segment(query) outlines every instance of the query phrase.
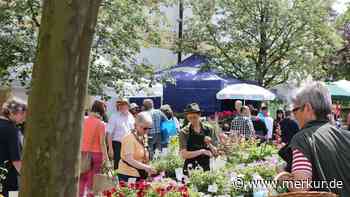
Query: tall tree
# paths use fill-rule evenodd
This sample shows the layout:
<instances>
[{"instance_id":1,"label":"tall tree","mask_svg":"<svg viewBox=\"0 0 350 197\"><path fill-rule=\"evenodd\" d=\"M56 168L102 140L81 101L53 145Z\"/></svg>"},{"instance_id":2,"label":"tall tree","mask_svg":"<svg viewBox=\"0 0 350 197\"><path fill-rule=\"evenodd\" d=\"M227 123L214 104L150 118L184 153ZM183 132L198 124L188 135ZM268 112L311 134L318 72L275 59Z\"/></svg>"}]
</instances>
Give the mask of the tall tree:
<instances>
[{"instance_id":1,"label":"tall tree","mask_svg":"<svg viewBox=\"0 0 350 197\"><path fill-rule=\"evenodd\" d=\"M350 80L350 6L349 6L346 12L345 12L338 17L336 23L337 21L337 28L339 32L339 34L343 37L344 41L341 48L332 54L325 60L326 64L324 68L326 70L327 76L328 79L334 81L332 80L336 80L345 79Z\"/></svg>"},{"instance_id":2,"label":"tall tree","mask_svg":"<svg viewBox=\"0 0 350 197\"><path fill-rule=\"evenodd\" d=\"M333 50L341 40L337 35L329 16L331 5L333 1L315 0L304 1L300 0L207 0L191 0L186 3L192 10L194 16L186 21L187 26L182 44L184 50L190 53L202 53L210 57L212 67L224 74L241 79L256 80L261 86L270 87L282 83L291 78L302 78L306 75L313 74L318 77L323 58Z\"/></svg>"},{"instance_id":3,"label":"tall tree","mask_svg":"<svg viewBox=\"0 0 350 197\"><path fill-rule=\"evenodd\" d=\"M101 95L105 86L113 87L118 90L122 89L123 82L127 80L132 82L139 83L144 76L150 77L153 73L152 65L146 65L135 58L142 47L157 46L160 44L160 29L159 25L164 18L159 9L159 1L129 0L102 0L96 30L96 35L93 42L92 48L91 63L89 81L89 94ZM42 5L39 0L9 0L4 2L0 1L0 44L0 52L5 55L0 56L0 82L7 83L18 80L29 86L30 76L32 71L30 66L22 66L34 61L35 52L38 30L40 23L41 12Z\"/></svg>"},{"instance_id":4,"label":"tall tree","mask_svg":"<svg viewBox=\"0 0 350 197\"><path fill-rule=\"evenodd\" d=\"M44 0L37 55L33 73L33 86L30 94L25 146L23 168L21 172L21 197L76 197L79 174L79 156L84 102L87 90L87 83L90 51L97 19L100 0L72 0L68 1L58 0Z\"/></svg>"}]
</instances>

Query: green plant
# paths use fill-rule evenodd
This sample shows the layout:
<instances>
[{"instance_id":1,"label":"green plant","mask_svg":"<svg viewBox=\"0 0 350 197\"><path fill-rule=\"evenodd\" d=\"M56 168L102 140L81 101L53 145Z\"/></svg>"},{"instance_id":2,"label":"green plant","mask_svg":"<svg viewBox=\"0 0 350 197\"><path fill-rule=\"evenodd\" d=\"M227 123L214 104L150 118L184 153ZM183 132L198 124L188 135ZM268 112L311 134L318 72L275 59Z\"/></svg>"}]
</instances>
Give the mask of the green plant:
<instances>
[{"instance_id":1,"label":"green plant","mask_svg":"<svg viewBox=\"0 0 350 197\"><path fill-rule=\"evenodd\" d=\"M237 144L233 144L231 147L231 150L227 151L227 156L228 162L229 164L233 164L235 165L241 163L251 163L255 161L264 160L265 157L271 156L275 154L277 154L278 150L274 145L263 143L261 143L261 145L259 140L249 140L245 141L242 141Z\"/></svg>"},{"instance_id":2,"label":"green plant","mask_svg":"<svg viewBox=\"0 0 350 197\"><path fill-rule=\"evenodd\" d=\"M227 193L227 190L230 182L229 178L225 172L228 172L224 170L220 171L208 171L198 170L194 170L190 172L189 180L190 186L197 189L199 192L208 193L208 187L211 185L216 185L217 187L217 192L214 194L221 195Z\"/></svg>"},{"instance_id":3,"label":"green plant","mask_svg":"<svg viewBox=\"0 0 350 197\"><path fill-rule=\"evenodd\" d=\"M179 148L178 150L179 145L179 141L177 136L173 136L170 140L168 148L168 152L164 155L162 155L158 158L154 159L156 160L151 161L151 165L159 172L165 172L166 176L172 178L176 178L175 169L184 167L183 166L184 161L179 155Z\"/></svg>"},{"instance_id":4,"label":"green plant","mask_svg":"<svg viewBox=\"0 0 350 197\"><path fill-rule=\"evenodd\" d=\"M184 162L178 154L174 152L170 152L170 153L157 159L152 161L151 164L158 172L165 172L166 176L169 177L174 178L176 177L175 170L175 169L180 168L182 168Z\"/></svg>"}]
</instances>

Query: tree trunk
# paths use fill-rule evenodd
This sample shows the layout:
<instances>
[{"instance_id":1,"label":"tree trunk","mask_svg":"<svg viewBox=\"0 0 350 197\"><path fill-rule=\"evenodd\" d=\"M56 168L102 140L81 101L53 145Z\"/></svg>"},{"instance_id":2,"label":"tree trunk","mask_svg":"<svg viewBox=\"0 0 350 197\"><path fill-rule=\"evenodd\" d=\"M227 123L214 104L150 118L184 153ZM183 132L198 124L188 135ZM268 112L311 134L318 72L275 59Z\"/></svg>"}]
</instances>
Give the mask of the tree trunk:
<instances>
[{"instance_id":1,"label":"tree trunk","mask_svg":"<svg viewBox=\"0 0 350 197\"><path fill-rule=\"evenodd\" d=\"M24 160L21 175L21 184L20 197L76 197L77 193L79 176L79 156L84 104L87 88L88 69L90 50L97 19L98 9L100 5L100 0L44 0L38 47L38 51L33 73L33 85L29 100L29 110L25 137Z\"/></svg>"}]
</instances>

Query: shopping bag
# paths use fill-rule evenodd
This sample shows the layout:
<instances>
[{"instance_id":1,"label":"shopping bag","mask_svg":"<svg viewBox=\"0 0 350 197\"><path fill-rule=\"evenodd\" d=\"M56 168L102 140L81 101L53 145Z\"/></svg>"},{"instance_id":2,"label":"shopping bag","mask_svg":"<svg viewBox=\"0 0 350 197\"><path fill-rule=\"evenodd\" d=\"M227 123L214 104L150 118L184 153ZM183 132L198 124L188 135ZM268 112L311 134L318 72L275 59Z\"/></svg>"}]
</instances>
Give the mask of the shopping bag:
<instances>
[{"instance_id":1,"label":"shopping bag","mask_svg":"<svg viewBox=\"0 0 350 197\"><path fill-rule=\"evenodd\" d=\"M91 153L83 152L85 153L81 153L81 159L80 168L80 172L81 174L86 172L91 169L92 160L92 156Z\"/></svg>"},{"instance_id":2,"label":"shopping bag","mask_svg":"<svg viewBox=\"0 0 350 197\"><path fill-rule=\"evenodd\" d=\"M106 161L103 166L102 173L94 175L93 180L93 189L92 187L93 192L97 195L103 192L104 191L112 189L116 187L117 185L117 181L116 177L113 176L113 166L111 162L110 161Z\"/></svg>"}]
</instances>

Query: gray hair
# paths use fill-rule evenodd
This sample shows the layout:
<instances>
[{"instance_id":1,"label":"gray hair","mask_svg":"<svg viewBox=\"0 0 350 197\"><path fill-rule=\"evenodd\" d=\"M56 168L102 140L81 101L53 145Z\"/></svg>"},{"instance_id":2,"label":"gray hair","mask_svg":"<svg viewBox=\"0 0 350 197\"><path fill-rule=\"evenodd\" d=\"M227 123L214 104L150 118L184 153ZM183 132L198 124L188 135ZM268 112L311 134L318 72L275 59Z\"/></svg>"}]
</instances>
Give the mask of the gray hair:
<instances>
[{"instance_id":1,"label":"gray hair","mask_svg":"<svg viewBox=\"0 0 350 197\"><path fill-rule=\"evenodd\" d=\"M144 123L153 124L153 121L151 115L147 112L142 112L138 114L137 115L135 118L135 122L136 124L140 124Z\"/></svg>"},{"instance_id":2,"label":"gray hair","mask_svg":"<svg viewBox=\"0 0 350 197\"><path fill-rule=\"evenodd\" d=\"M145 110L149 110L154 108L154 103L152 99L146 99L143 101L143 105L145 109Z\"/></svg>"},{"instance_id":3,"label":"gray hair","mask_svg":"<svg viewBox=\"0 0 350 197\"><path fill-rule=\"evenodd\" d=\"M327 115L331 113L332 102L330 93L329 92L327 88L319 82L308 85L308 86L305 87L297 94L293 100L293 103L297 104L301 106L302 106L308 103L311 105L314 111L317 120L323 120L327 119Z\"/></svg>"},{"instance_id":4,"label":"gray hair","mask_svg":"<svg viewBox=\"0 0 350 197\"><path fill-rule=\"evenodd\" d=\"M23 103L15 100L16 99L11 99L4 103L1 109L1 114L7 118L9 118L11 114L14 114L27 111L27 107L26 104Z\"/></svg>"}]
</instances>

